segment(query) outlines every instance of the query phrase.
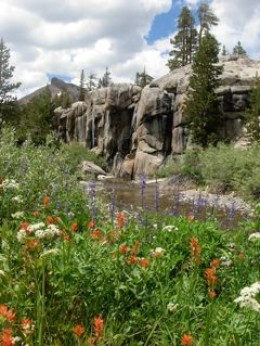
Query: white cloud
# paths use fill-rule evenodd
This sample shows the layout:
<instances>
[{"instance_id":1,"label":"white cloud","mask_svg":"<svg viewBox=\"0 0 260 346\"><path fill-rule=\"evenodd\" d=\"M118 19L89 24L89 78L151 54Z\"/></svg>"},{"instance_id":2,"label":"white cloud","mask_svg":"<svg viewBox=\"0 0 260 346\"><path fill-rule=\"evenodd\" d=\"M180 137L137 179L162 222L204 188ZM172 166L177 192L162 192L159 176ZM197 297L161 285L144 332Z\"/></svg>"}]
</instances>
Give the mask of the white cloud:
<instances>
[{"instance_id":1,"label":"white cloud","mask_svg":"<svg viewBox=\"0 0 260 346\"><path fill-rule=\"evenodd\" d=\"M144 38L149 33L154 17L158 14L169 11L172 1L167 0L34 0L0 0L0 33L11 50L11 62L16 66L15 79L23 83L18 95L24 94L46 84L48 80L47 73L54 74L68 75L74 80L78 79L81 69L85 69L85 75L94 72L101 77L108 65L113 81L133 81L137 71L142 71L145 65L147 73L156 77L168 72L166 64L170 47L169 37L163 38L149 45ZM212 8L220 20L220 25L213 29L219 40L231 50L239 39L242 44L251 56L260 58L260 7L259 0L212 0ZM196 6L200 0L185 0L180 3ZM176 7L181 0L173 0Z\"/></svg>"},{"instance_id":2,"label":"white cloud","mask_svg":"<svg viewBox=\"0 0 260 346\"><path fill-rule=\"evenodd\" d=\"M15 79L23 82L19 93L23 94L47 83L48 81L47 73L67 75L76 80L80 73L81 69L85 69L85 73L95 72L98 76L102 76L107 65L114 79L129 81L133 80L136 72L143 68L144 63L149 73L159 75L166 72L165 65L165 56L161 53L158 42L149 47L144 38L148 34L155 16L169 10L171 6L171 0L113 0L0 0L0 32L4 39L7 46L11 49L12 63L16 66Z\"/></svg>"}]
</instances>

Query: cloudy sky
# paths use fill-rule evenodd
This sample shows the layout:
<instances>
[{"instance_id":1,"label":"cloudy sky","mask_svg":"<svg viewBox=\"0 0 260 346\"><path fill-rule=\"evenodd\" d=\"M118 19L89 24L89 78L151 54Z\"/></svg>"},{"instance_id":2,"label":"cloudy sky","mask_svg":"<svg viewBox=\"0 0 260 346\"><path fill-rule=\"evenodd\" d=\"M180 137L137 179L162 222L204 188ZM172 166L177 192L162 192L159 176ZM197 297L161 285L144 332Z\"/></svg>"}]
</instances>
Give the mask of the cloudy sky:
<instances>
[{"instance_id":1,"label":"cloudy sky","mask_svg":"<svg viewBox=\"0 0 260 346\"><path fill-rule=\"evenodd\" d=\"M132 82L137 71L142 71L145 67L147 72L154 77L158 77L168 72L166 64L170 47L169 41L176 31L176 21L183 5L188 5L194 12L200 0L25 0L0 0L0 34L11 51L11 62L15 67L15 80L23 82L17 95L19 97L47 84L52 76L57 76L77 84L82 68L86 75L93 73L101 77L107 65L115 82ZM250 56L260 60L260 0L210 0L211 7L220 20L220 25L213 30L219 41L231 50L239 39Z\"/></svg>"}]
</instances>

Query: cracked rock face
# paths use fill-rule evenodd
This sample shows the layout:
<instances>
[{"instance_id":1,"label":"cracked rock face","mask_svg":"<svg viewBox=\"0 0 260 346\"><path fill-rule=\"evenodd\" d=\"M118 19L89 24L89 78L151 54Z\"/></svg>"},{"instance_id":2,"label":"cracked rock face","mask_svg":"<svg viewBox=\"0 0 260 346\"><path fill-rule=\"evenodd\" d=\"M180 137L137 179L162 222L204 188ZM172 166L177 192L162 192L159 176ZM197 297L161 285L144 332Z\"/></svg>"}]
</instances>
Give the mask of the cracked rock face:
<instances>
[{"instance_id":1,"label":"cracked rock face","mask_svg":"<svg viewBox=\"0 0 260 346\"><path fill-rule=\"evenodd\" d=\"M132 178L143 173L148 175L153 173L163 162L169 154L182 154L186 149L189 137L189 125L185 119L184 110L186 93L189 87L189 80L192 70L190 65L177 69L162 77L153 81L143 89L137 86L128 84L118 85L102 89L98 89L87 93L85 102L76 102L67 111L60 108L56 109L59 137L66 142L77 141L99 154L104 156L110 164L115 175L126 178ZM216 91L221 103L226 119L222 134L232 140L240 140L243 136L244 118L243 114L248 105L248 95L251 89L252 81L256 74L260 72L260 62L252 60L246 57L228 56L222 58L224 69L221 79L221 86Z\"/></svg>"}]
</instances>

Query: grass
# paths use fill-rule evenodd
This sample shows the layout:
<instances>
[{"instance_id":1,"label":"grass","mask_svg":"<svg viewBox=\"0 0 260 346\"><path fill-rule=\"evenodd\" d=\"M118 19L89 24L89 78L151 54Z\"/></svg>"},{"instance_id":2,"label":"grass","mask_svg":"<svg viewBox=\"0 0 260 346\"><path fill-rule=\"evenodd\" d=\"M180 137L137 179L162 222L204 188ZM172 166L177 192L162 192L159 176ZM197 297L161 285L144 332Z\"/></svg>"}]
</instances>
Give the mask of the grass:
<instances>
[{"instance_id":1,"label":"grass","mask_svg":"<svg viewBox=\"0 0 260 346\"><path fill-rule=\"evenodd\" d=\"M118 211L97 198L94 189L85 197L77 186L77 177L67 160L67 156L53 148L50 142L46 147L35 147L28 142L26 147L17 148L6 133L0 144L1 162L12 160L12 165L1 166L0 199L0 345L9 346L15 339L15 345L43 346L104 345L119 346L216 345L259 345L259 286L255 285L251 290L250 302L242 297L240 303L233 301L240 296L241 290L259 281L259 255L260 245L257 231L260 225L259 219L248 221L232 233L219 230L216 222L209 220L202 222L190 217L148 214L141 209L137 212ZM26 156L29 160L22 176L20 166Z\"/></svg>"},{"instance_id":2,"label":"grass","mask_svg":"<svg viewBox=\"0 0 260 346\"><path fill-rule=\"evenodd\" d=\"M222 193L236 191L240 195L250 199L258 199L260 195L260 144L255 144L243 150L235 148L231 145L221 144L219 146L206 149L196 148L188 150L182 157L171 160L157 172L159 177L164 177L178 174L191 179L197 184L205 187L208 186L211 191Z\"/></svg>"}]
</instances>

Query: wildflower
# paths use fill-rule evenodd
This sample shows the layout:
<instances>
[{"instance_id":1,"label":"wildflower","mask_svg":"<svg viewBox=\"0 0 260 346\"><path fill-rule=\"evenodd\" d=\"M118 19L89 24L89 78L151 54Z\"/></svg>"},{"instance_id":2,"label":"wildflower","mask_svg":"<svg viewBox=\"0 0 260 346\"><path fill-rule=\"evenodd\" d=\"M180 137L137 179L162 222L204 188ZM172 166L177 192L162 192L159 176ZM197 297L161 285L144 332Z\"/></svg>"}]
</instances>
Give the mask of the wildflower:
<instances>
[{"instance_id":1,"label":"wildflower","mask_svg":"<svg viewBox=\"0 0 260 346\"><path fill-rule=\"evenodd\" d=\"M169 312L175 312L179 306L179 304L175 304L171 302L169 304L168 302L167 309Z\"/></svg>"},{"instance_id":2,"label":"wildflower","mask_svg":"<svg viewBox=\"0 0 260 346\"><path fill-rule=\"evenodd\" d=\"M13 197L12 200L14 202L18 203L22 203L23 201L22 197L18 195L18 196Z\"/></svg>"},{"instance_id":3,"label":"wildflower","mask_svg":"<svg viewBox=\"0 0 260 346\"><path fill-rule=\"evenodd\" d=\"M34 211L33 214L33 216L37 218L38 217L40 216L40 212L38 211Z\"/></svg>"},{"instance_id":4,"label":"wildflower","mask_svg":"<svg viewBox=\"0 0 260 346\"><path fill-rule=\"evenodd\" d=\"M129 264L137 264L138 262L138 258L136 256L130 255L132 256L129 256L128 260Z\"/></svg>"},{"instance_id":5,"label":"wildflower","mask_svg":"<svg viewBox=\"0 0 260 346\"><path fill-rule=\"evenodd\" d=\"M49 224L55 224L56 222L56 221L55 217L48 215L46 218L46 222Z\"/></svg>"},{"instance_id":6,"label":"wildflower","mask_svg":"<svg viewBox=\"0 0 260 346\"><path fill-rule=\"evenodd\" d=\"M13 346L14 344L12 336L12 330L8 328L9 329L4 329L1 334L0 338L0 342L1 346Z\"/></svg>"},{"instance_id":7,"label":"wildflower","mask_svg":"<svg viewBox=\"0 0 260 346\"><path fill-rule=\"evenodd\" d=\"M193 341L193 337L189 334L183 334L181 338L181 345L184 346L188 346L192 345Z\"/></svg>"},{"instance_id":8,"label":"wildflower","mask_svg":"<svg viewBox=\"0 0 260 346\"><path fill-rule=\"evenodd\" d=\"M126 245L128 244L121 244L119 247L119 253L121 254L125 254L129 252L130 250L130 248Z\"/></svg>"},{"instance_id":9,"label":"wildflower","mask_svg":"<svg viewBox=\"0 0 260 346\"><path fill-rule=\"evenodd\" d=\"M244 287L240 292L240 296L233 301L238 304L239 304L240 307L245 307L251 310L253 310L257 312L260 312L260 305L256 299L256 297L260 292L260 282L257 282L248 287Z\"/></svg>"},{"instance_id":10,"label":"wildflower","mask_svg":"<svg viewBox=\"0 0 260 346\"><path fill-rule=\"evenodd\" d=\"M219 266L220 264L220 260L216 259L215 259L211 261L210 265L211 267L215 267L215 268Z\"/></svg>"},{"instance_id":11,"label":"wildflower","mask_svg":"<svg viewBox=\"0 0 260 346\"><path fill-rule=\"evenodd\" d=\"M212 290L210 290L208 294L210 298L215 298L217 295L216 291Z\"/></svg>"},{"instance_id":12,"label":"wildflower","mask_svg":"<svg viewBox=\"0 0 260 346\"><path fill-rule=\"evenodd\" d=\"M143 267L143 268L147 268L149 265L150 264L148 259L144 258L140 258L138 261L139 265Z\"/></svg>"},{"instance_id":13,"label":"wildflower","mask_svg":"<svg viewBox=\"0 0 260 346\"><path fill-rule=\"evenodd\" d=\"M248 239L250 241L251 241L255 242L260 240L260 232L256 232L251 234L250 235Z\"/></svg>"},{"instance_id":14,"label":"wildflower","mask_svg":"<svg viewBox=\"0 0 260 346\"><path fill-rule=\"evenodd\" d=\"M49 249L44 251L40 256L41 257L45 257L51 255L55 255L59 254L60 250L59 252L59 249L55 248L51 249Z\"/></svg>"},{"instance_id":15,"label":"wildflower","mask_svg":"<svg viewBox=\"0 0 260 346\"><path fill-rule=\"evenodd\" d=\"M40 223L30 224L27 228L27 230L30 232L32 232L43 229L45 226L46 225L42 222L38 222Z\"/></svg>"},{"instance_id":16,"label":"wildflower","mask_svg":"<svg viewBox=\"0 0 260 346\"><path fill-rule=\"evenodd\" d=\"M241 261L245 259L245 254L242 252L241 251L238 255L238 257Z\"/></svg>"},{"instance_id":17,"label":"wildflower","mask_svg":"<svg viewBox=\"0 0 260 346\"><path fill-rule=\"evenodd\" d=\"M92 231L91 235L91 239L94 240L100 240L102 238L103 234L101 230L97 229L96 229Z\"/></svg>"},{"instance_id":18,"label":"wildflower","mask_svg":"<svg viewBox=\"0 0 260 346\"><path fill-rule=\"evenodd\" d=\"M220 261L221 259L221 265L225 267L231 267L233 263L232 260L231 260L228 258L224 256L221 256Z\"/></svg>"},{"instance_id":19,"label":"wildflower","mask_svg":"<svg viewBox=\"0 0 260 346\"><path fill-rule=\"evenodd\" d=\"M78 223L77 222L73 222L70 228L71 228L72 231L75 232L78 230Z\"/></svg>"},{"instance_id":20,"label":"wildflower","mask_svg":"<svg viewBox=\"0 0 260 346\"><path fill-rule=\"evenodd\" d=\"M9 307L3 304L1 304L0 307L0 316L1 316L10 322L13 322L15 320L16 314L12 309L8 308Z\"/></svg>"},{"instance_id":21,"label":"wildflower","mask_svg":"<svg viewBox=\"0 0 260 346\"><path fill-rule=\"evenodd\" d=\"M198 264L200 260L201 251L201 247L200 247L198 239L196 237L192 237L190 240L190 244L191 254L195 262L196 263Z\"/></svg>"},{"instance_id":22,"label":"wildflower","mask_svg":"<svg viewBox=\"0 0 260 346\"><path fill-rule=\"evenodd\" d=\"M11 214L12 218L15 219L20 219L24 217L24 212L22 211L18 211L16 212Z\"/></svg>"},{"instance_id":23,"label":"wildflower","mask_svg":"<svg viewBox=\"0 0 260 346\"><path fill-rule=\"evenodd\" d=\"M19 227L19 229L22 229L26 231L28 230L28 226L30 225L29 222L25 221L24 222L23 221Z\"/></svg>"},{"instance_id":24,"label":"wildflower","mask_svg":"<svg viewBox=\"0 0 260 346\"><path fill-rule=\"evenodd\" d=\"M189 222L193 221L195 218L194 214L190 212L187 216L188 217L186 217Z\"/></svg>"},{"instance_id":25,"label":"wildflower","mask_svg":"<svg viewBox=\"0 0 260 346\"><path fill-rule=\"evenodd\" d=\"M32 333L34 328L34 324L33 324L31 319L27 318L23 318L21 322L21 326L22 332L24 335L28 335Z\"/></svg>"},{"instance_id":26,"label":"wildflower","mask_svg":"<svg viewBox=\"0 0 260 346\"><path fill-rule=\"evenodd\" d=\"M49 196L45 196L43 199L43 206L46 206L50 204L50 197Z\"/></svg>"},{"instance_id":27,"label":"wildflower","mask_svg":"<svg viewBox=\"0 0 260 346\"><path fill-rule=\"evenodd\" d=\"M18 242L23 243L25 239L27 236L26 230L22 229L16 234L18 235L16 235Z\"/></svg>"},{"instance_id":28,"label":"wildflower","mask_svg":"<svg viewBox=\"0 0 260 346\"><path fill-rule=\"evenodd\" d=\"M165 226L164 226L162 230L165 231L170 232L174 231L178 231L178 227L171 225L167 225Z\"/></svg>"},{"instance_id":29,"label":"wildflower","mask_svg":"<svg viewBox=\"0 0 260 346\"><path fill-rule=\"evenodd\" d=\"M104 325L104 321L101 316L97 316L99 317L95 317L94 320L93 327L95 336L98 340L101 336L102 337Z\"/></svg>"},{"instance_id":30,"label":"wildflower","mask_svg":"<svg viewBox=\"0 0 260 346\"><path fill-rule=\"evenodd\" d=\"M123 212L118 212L116 215L116 219L118 229L119 228L123 228L125 226L127 218L126 219L126 215L125 212L121 211Z\"/></svg>"},{"instance_id":31,"label":"wildflower","mask_svg":"<svg viewBox=\"0 0 260 346\"><path fill-rule=\"evenodd\" d=\"M30 250L36 249L39 245L39 241L36 239L29 239L26 244L28 249L32 249Z\"/></svg>"},{"instance_id":32,"label":"wildflower","mask_svg":"<svg viewBox=\"0 0 260 346\"><path fill-rule=\"evenodd\" d=\"M158 257L162 256L165 252L166 250L160 247L157 247L151 251L151 256L154 257Z\"/></svg>"},{"instance_id":33,"label":"wildflower","mask_svg":"<svg viewBox=\"0 0 260 346\"><path fill-rule=\"evenodd\" d=\"M87 222L87 227L90 228L94 228L95 226L95 221L91 220L92 221Z\"/></svg>"},{"instance_id":34,"label":"wildflower","mask_svg":"<svg viewBox=\"0 0 260 346\"><path fill-rule=\"evenodd\" d=\"M139 240L135 240L134 244L131 250L131 254L134 256L136 256L139 251L139 242L140 244Z\"/></svg>"},{"instance_id":35,"label":"wildflower","mask_svg":"<svg viewBox=\"0 0 260 346\"><path fill-rule=\"evenodd\" d=\"M19 185L15 180L11 179L6 179L2 182L1 186L4 190L9 189L18 189L19 187Z\"/></svg>"},{"instance_id":36,"label":"wildflower","mask_svg":"<svg viewBox=\"0 0 260 346\"><path fill-rule=\"evenodd\" d=\"M216 269L214 268L206 268L204 272L204 276L206 280L209 287L210 288L214 287L218 282L218 278L216 274Z\"/></svg>"},{"instance_id":37,"label":"wildflower","mask_svg":"<svg viewBox=\"0 0 260 346\"><path fill-rule=\"evenodd\" d=\"M84 334L85 330L84 326L80 325L77 325L73 327L73 333L78 337L80 337Z\"/></svg>"}]
</instances>

